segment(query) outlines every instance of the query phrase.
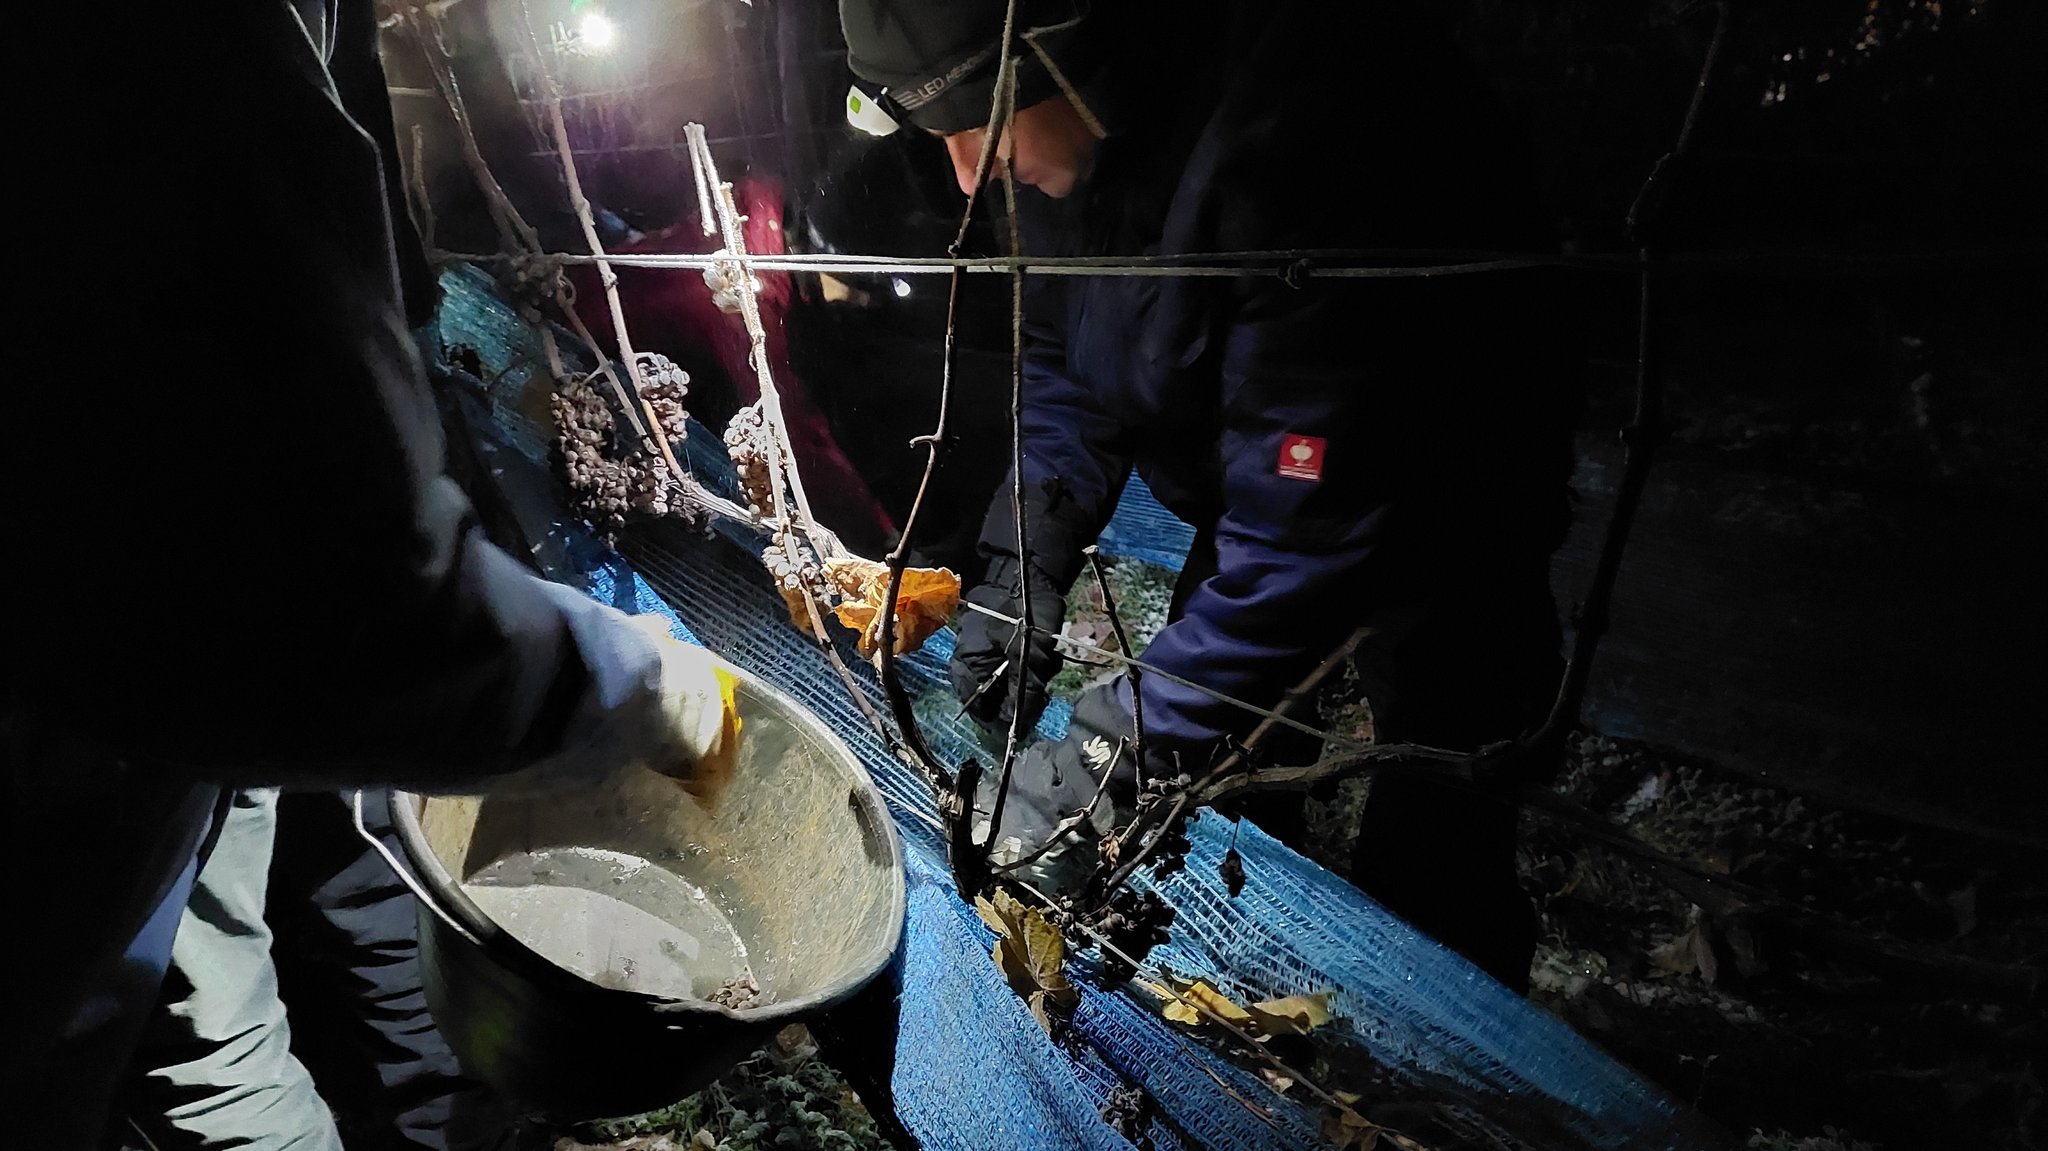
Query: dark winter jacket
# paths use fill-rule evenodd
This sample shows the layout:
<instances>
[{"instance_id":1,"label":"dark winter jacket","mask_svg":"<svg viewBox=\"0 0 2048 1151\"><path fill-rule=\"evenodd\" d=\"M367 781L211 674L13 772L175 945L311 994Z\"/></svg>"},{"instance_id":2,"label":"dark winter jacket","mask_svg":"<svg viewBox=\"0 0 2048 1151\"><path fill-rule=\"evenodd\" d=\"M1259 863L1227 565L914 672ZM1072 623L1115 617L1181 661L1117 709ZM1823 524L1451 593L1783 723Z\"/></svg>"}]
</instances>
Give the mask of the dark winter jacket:
<instances>
[{"instance_id":1,"label":"dark winter jacket","mask_svg":"<svg viewBox=\"0 0 2048 1151\"><path fill-rule=\"evenodd\" d=\"M658 656L649 644L580 593L545 582L487 542L443 463L440 427L409 332L393 235L403 212L370 0L255 0L223 6L158 5L77 19L34 39L71 70L59 100L33 118L38 185L64 189L63 212L21 214L36 293L15 327L20 349L37 349L10 400L10 428L25 429L4 456L14 574L0 726L16 852L31 866L10 917L35 937L8 1046L7 1081L44 1103L21 1111L63 1129L47 1140L17 1131L26 1146L87 1146L140 1018L153 1000L218 788L243 784L468 786L559 752L591 708L651 690Z\"/></svg>"},{"instance_id":2,"label":"dark winter jacket","mask_svg":"<svg viewBox=\"0 0 2048 1151\"><path fill-rule=\"evenodd\" d=\"M1023 425L1026 481L1063 487L1064 523L1044 529L1044 544L1091 539L1106 521L1133 466L1168 508L1213 540L1217 566L1148 649L1147 661L1223 692L1268 706L1370 613L1404 601L1454 595L1474 570L1542 559L1562 526L1569 382L1555 286L1542 272L1441 278L1349 279L1036 277L1028 306ZM1370 5L1239 5L1210 52L1144 70L1088 182L1062 203L1025 191L1026 251L1063 254L1205 253L1303 248L1528 250L1544 243L1528 181L1496 110L1430 34L1349 12ZM1145 682L1147 726L1155 747L1205 749L1253 717L1156 676ZM1077 555L1042 560L1061 583L1080 569ZM990 517L993 550L1007 550L1001 514Z\"/></svg>"}]
</instances>

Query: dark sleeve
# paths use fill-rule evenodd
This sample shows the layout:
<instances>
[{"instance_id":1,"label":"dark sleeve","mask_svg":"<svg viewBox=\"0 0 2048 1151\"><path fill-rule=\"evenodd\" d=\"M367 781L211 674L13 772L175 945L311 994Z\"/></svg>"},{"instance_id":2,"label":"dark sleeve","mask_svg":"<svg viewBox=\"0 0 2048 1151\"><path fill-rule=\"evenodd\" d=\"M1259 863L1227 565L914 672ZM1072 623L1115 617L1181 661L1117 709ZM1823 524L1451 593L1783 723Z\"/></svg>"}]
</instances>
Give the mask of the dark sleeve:
<instances>
[{"instance_id":1,"label":"dark sleeve","mask_svg":"<svg viewBox=\"0 0 2048 1151\"><path fill-rule=\"evenodd\" d=\"M1233 696L1267 706L1344 636L1369 603L1368 576L1393 527L1398 480L1384 420L1402 424L1391 409L1400 405L1335 335L1351 311L1330 294L1269 292L1227 326L1221 350L1225 426L1222 435L1224 511L1216 526L1217 571L1193 590L1181 616L1161 631L1146 651L1147 663ZM1232 706L1156 676L1144 680L1148 734L1161 749L1201 749L1226 733L1244 734L1248 717ZM1283 468L1283 448L1299 441L1315 449L1313 467Z\"/></svg>"},{"instance_id":2,"label":"dark sleeve","mask_svg":"<svg viewBox=\"0 0 2048 1151\"><path fill-rule=\"evenodd\" d=\"M458 488L443 474L440 432L403 315L382 161L370 134L346 112L292 8L245 4L187 30L160 12L148 15L175 43L144 46L107 77L133 100L130 117L92 124L104 137L78 160L80 187L136 191L127 225L75 237L70 259L51 262L42 317L51 343L91 350L81 372L24 395L22 406L48 452L9 459L15 493L41 490L17 522L44 565L9 671L27 705L89 733L121 755L206 777L258 782L458 784L559 753L583 720L650 694L657 655L613 612L535 577L484 541Z\"/></svg>"},{"instance_id":3,"label":"dark sleeve","mask_svg":"<svg viewBox=\"0 0 2048 1151\"><path fill-rule=\"evenodd\" d=\"M329 71L344 108L370 137L382 159L382 185L392 232L406 318L414 328L430 320L438 304L439 290L415 221L411 214L410 198L405 189L405 153L396 137L386 73L380 59L376 9L372 0L341 0L336 21L336 39L329 61Z\"/></svg>"},{"instance_id":4,"label":"dark sleeve","mask_svg":"<svg viewBox=\"0 0 2048 1151\"><path fill-rule=\"evenodd\" d=\"M1034 288L1026 312L1020 423L1027 510L1031 513L1030 542L1036 564L1063 590L1078 575L1082 549L1092 543L1112 514L1132 466L1130 436L1081 383L1071 378L1066 365L1064 284L1056 281ZM981 544L984 554L1013 556L1016 552L1010 481L1006 478L985 526Z\"/></svg>"},{"instance_id":5,"label":"dark sleeve","mask_svg":"<svg viewBox=\"0 0 2048 1151\"><path fill-rule=\"evenodd\" d=\"M1299 291L1268 281L1231 288L1208 313L1193 306L1163 311L1200 317L1217 359L1222 409L1222 512L1216 527L1217 572L1190 592L1182 613L1147 648L1147 661L1238 698L1269 707L1361 622L1455 573L1531 549L1543 557L1562 483L1549 460L1567 458L1556 348L1559 324L1542 322L1544 296L1521 274L1380 280L1311 279ZM1368 248L1531 248L1533 193L1503 146L1496 114L1456 67L1443 37L1377 6L1317 6L1325 34L1304 42L1298 6L1280 5L1254 13L1257 67L1239 74L1277 79L1231 86L1189 168L1190 211L1203 220L1198 250L1232 251L1322 246ZM1162 746L1200 749L1225 733L1243 735L1257 718L1157 676L1145 681L1147 730ZM1336 215L1306 209L1303 189L1336 189L1346 207ZM1282 449L1304 440L1319 445L1317 468L1287 468ZM1344 108L1345 148L1328 147L1331 108ZM1373 68L1334 58L1370 45ZM1163 291L1200 292L1194 282L1173 282Z\"/></svg>"}]
</instances>

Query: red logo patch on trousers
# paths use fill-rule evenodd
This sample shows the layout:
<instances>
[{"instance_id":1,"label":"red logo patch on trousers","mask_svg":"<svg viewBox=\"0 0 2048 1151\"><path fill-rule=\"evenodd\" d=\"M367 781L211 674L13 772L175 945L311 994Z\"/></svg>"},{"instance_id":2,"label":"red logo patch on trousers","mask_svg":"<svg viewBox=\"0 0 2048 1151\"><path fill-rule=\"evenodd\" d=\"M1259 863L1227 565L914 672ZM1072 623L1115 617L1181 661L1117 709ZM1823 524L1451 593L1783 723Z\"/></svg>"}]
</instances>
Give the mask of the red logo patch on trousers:
<instances>
[{"instance_id":1,"label":"red logo patch on trousers","mask_svg":"<svg viewBox=\"0 0 2048 1151\"><path fill-rule=\"evenodd\" d=\"M1286 434L1280 444L1277 474L1282 477L1319 482L1322 477L1326 441L1322 438L1295 434Z\"/></svg>"}]
</instances>

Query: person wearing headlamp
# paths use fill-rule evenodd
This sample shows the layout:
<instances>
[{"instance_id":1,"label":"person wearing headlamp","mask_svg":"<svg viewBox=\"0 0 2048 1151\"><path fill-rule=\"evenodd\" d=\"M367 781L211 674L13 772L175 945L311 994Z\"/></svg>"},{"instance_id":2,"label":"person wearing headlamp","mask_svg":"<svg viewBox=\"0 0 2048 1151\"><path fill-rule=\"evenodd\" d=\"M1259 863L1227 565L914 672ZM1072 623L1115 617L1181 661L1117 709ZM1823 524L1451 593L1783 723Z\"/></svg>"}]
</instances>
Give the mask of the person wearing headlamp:
<instances>
[{"instance_id":1,"label":"person wearing headlamp","mask_svg":"<svg viewBox=\"0 0 2048 1151\"><path fill-rule=\"evenodd\" d=\"M972 714L994 733L1037 718L1062 659L1052 640L1069 591L1133 470L1197 535L1148 665L1267 709L1359 626L1373 629L1359 660L1379 737L1466 748L1516 736L1541 720L1557 686L1559 634L1547 563L1565 528L1575 376L1555 286L1536 273L1432 278L1041 276L1027 279L1022 427L1025 549L1017 545L1010 483L1001 485L979 543L988 573L966 599L1012 619L1028 593L1037 632L972 611L963 615L951 679ZM1551 244L1527 167L1488 92L1467 75L1444 30L1383 5L1017 2L1013 60L1016 113L996 151L1018 183L1024 252L1034 256L1134 256L1325 249L1531 250ZM1388 771L1372 783L1351 876L1385 905L1512 986L1525 988L1535 920L1512 868L1516 809L1506 797ZM840 0L851 71L848 122L874 135L916 130L940 137L963 191L971 191L1001 69L1006 0ZM1121 819L1134 797L1134 682L1127 674L1082 694L1065 739L1036 744L1019 760L996 840L998 861L1029 853L1112 776L1098 831ZM1147 775L1198 775L1260 717L1163 675L1141 676ZM1029 869L1041 882L1070 882L1090 865L1097 835L1078 834ZM1249 810L1283 839L1300 826L1299 802ZM1267 743L1267 757L1312 758L1319 748Z\"/></svg>"}]
</instances>

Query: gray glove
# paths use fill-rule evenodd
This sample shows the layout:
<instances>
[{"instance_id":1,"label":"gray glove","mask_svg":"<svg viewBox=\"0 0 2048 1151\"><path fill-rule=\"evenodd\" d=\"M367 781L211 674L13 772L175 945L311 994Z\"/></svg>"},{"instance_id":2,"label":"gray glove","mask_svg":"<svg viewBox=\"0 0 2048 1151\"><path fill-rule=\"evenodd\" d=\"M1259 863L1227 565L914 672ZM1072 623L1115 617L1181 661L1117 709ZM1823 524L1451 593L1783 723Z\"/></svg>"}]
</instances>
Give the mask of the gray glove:
<instances>
[{"instance_id":1,"label":"gray glove","mask_svg":"<svg viewBox=\"0 0 2048 1151\"><path fill-rule=\"evenodd\" d=\"M1047 845L1064 822L1079 816L1102 789L1102 798L1038 858L1018 869L1022 877L1048 891L1077 885L1097 863L1100 840L1130 817L1136 798L1134 727L1130 712L1128 680L1121 678L1085 692L1076 702L1067 735L1063 739L1036 744L1020 755L1013 769L1009 793L1004 804L1001 830L990 854L992 865L1015 864ZM984 775L976 801L975 840L986 843L999 776L993 772Z\"/></svg>"}]
</instances>

